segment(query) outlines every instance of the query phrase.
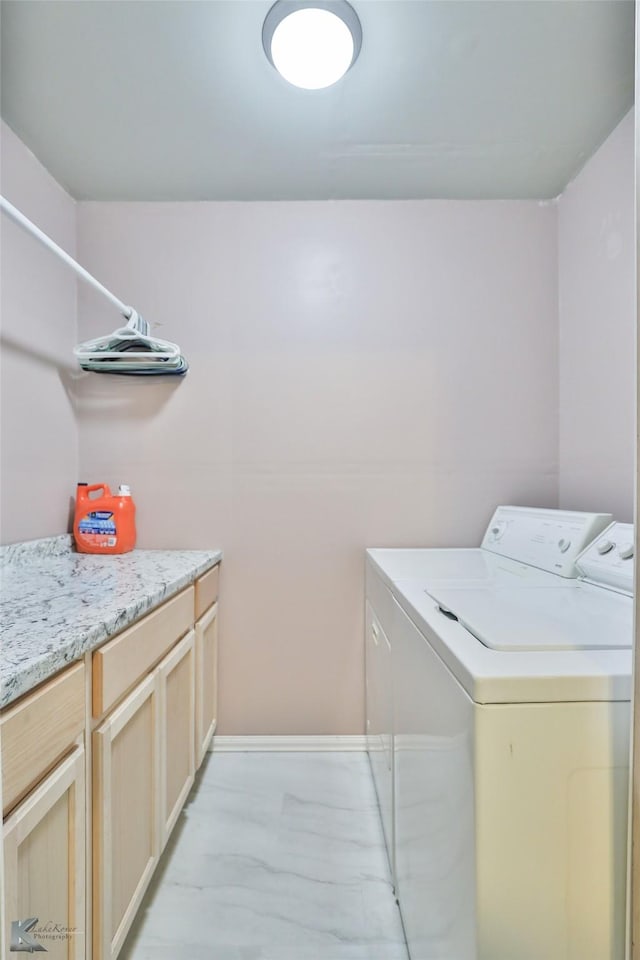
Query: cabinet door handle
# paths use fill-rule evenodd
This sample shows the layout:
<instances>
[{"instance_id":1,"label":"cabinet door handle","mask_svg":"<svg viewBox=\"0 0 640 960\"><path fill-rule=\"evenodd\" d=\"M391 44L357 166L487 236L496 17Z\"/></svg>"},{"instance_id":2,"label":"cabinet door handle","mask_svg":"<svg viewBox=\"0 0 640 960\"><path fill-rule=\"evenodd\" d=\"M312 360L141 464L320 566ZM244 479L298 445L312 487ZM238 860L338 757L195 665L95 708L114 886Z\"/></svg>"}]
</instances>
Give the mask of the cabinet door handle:
<instances>
[{"instance_id":1,"label":"cabinet door handle","mask_svg":"<svg viewBox=\"0 0 640 960\"><path fill-rule=\"evenodd\" d=\"M376 624L372 623L371 629L372 635L374 642L377 646L378 643L379 637L379 630Z\"/></svg>"}]
</instances>

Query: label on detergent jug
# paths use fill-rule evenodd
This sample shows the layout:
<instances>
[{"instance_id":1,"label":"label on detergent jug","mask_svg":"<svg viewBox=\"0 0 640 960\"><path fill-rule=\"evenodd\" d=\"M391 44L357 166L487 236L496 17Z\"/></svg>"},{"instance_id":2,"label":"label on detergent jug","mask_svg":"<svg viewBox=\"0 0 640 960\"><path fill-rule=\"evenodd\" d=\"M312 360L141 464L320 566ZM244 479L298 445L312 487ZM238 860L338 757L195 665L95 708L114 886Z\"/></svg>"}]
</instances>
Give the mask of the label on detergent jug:
<instances>
[{"instance_id":1,"label":"label on detergent jug","mask_svg":"<svg viewBox=\"0 0 640 960\"><path fill-rule=\"evenodd\" d=\"M78 528L79 533L87 543L91 543L96 545L113 547L117 544L116 529L113 512L109 511L94 511L85 515L79 523Z\"/></svg>"}]
</instances>

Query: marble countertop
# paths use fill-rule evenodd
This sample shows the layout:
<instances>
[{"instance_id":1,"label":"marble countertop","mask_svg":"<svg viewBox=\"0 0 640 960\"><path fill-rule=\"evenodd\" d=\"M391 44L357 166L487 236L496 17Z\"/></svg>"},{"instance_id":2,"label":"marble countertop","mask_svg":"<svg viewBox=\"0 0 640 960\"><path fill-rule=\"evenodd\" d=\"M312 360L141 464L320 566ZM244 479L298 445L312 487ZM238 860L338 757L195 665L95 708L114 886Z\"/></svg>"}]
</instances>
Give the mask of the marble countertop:
<instances>
[{"instance_id":1,"label":"marble countertop","mask_svg":"<svg viewBox=\"0 0 640 960\"><path fill-rule=\"evenodd\" d=\"M5 706L92 649L98 646L195 580L200 575L222 559L220 550L136 550L125 555L103 556L73 553L71 536L62 536L0 548L0 708Z\"/></svg>"}]
</instances>

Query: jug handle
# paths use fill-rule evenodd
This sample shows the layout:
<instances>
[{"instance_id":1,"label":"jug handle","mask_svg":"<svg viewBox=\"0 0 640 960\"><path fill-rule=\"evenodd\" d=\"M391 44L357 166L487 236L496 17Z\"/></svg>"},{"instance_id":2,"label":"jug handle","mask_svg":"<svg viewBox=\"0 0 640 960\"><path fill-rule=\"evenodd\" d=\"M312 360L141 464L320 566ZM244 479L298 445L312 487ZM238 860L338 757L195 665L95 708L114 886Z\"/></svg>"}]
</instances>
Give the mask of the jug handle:
<instances>
[{"instance_id":1,"label":"jug handle","mask_svg":"<svg viewBox=\"0 0 640 960\"><path fill-rule=\"evenodd\" d=\"M85 492L87 496L93 492L98 491L104 491L104 496L112 496L109 487L105 484L96 484L94 485L90 485L85 488Z\"/></svg>"}]
</instances>

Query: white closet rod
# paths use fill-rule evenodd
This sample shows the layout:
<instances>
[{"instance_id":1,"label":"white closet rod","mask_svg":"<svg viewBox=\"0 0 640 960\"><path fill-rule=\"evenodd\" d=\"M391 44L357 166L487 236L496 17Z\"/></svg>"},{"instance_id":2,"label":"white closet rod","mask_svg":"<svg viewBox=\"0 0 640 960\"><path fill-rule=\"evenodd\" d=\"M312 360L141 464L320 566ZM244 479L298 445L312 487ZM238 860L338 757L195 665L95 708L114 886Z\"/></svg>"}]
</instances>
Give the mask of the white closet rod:
<instances>
[{"instance_id":1,"label":"white closet rod","mask_svg":"<svg viewBox=\"0 0 640 960\"><path fill-rule=\"evenodd\" d=\"M38 240L65 263L74 270L76 274L92 286L112 303L126 319L130 319L135 313L132 307L126 305L113 294L31 221L6 199L0 195L0 208L13 220Z\"/></svg>"}]
</instances>

